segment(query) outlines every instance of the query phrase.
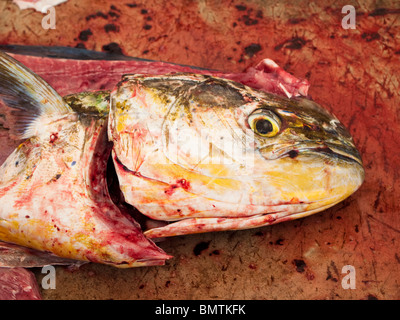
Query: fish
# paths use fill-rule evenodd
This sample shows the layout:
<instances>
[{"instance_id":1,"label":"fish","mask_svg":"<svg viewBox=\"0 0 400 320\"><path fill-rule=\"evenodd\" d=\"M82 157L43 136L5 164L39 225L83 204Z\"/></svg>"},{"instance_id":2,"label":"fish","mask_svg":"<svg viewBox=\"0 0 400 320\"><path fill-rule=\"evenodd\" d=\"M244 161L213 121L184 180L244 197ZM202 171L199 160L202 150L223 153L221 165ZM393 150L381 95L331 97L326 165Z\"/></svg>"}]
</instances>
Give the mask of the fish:
<instances>
[{"instance_id":1,"label":"fish","mask_svg":"<svg viewBox=\"0 0 400 320\"><path fill-rule=\"evenodd\" d=\"M158 238L197 233L255 228L304 217L324 210L346 199L360 187L364 179L364 170L361 157L349 132L334 115L307 97L290 93L287 97L252 88L232 80L198 73L138 74L125 74L111 91L82 92L62 97L42 79L10 56L0 52L0 96L16 118L13 133L23 141L0 167L0 240L67 259L99 263L124 268L164 264L171 257L155 244ZM107 178L109 171L115 170L117 182L112 188ZM111 198L116 188L126 207ZM137 217L128 210L129 206L136 208L141 216ZM137 222L144 216L146 224Z\"/></svg>"},{"instance_id":2,"label":"fish","mask_svg":"<svg viewBox=\"0 0 400 320\"><path fill-rule=\"evenodd\" d=\"M353 193L361 186L365 175L361 157L349 132L334 115L307 97L285 97L250 88L234 81L198 74L140 75L125 75L118 87L111 92L110 99L109 135L114 144L112 156L125 200L151 219L169 221L167 225L147 230L143 233L149 238L166 237L196 233L255 228L304 217L324 210L342 201Z\"/></svg>"}]
</instances>

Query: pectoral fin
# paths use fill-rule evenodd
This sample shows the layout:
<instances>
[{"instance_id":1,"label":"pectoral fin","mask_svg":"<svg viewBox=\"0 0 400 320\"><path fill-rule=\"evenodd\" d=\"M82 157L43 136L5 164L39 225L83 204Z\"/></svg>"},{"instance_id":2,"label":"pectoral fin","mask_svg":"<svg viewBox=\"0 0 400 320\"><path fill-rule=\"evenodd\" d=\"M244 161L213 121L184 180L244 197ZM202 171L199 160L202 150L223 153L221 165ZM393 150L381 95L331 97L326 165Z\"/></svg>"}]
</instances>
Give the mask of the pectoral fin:
<instances>
[{"instance_id":1,"label":"pectoral fin","mask_svg":"<svg viewBox=\"0 0 400 320\"><path fill-rule=\"evenodd\" d=\"M72 109L66 104L61 96L47 83L41 78L12 57L1 51L0 52L0 99L9 107L14 109L11 113L15 122L11 127L15 136L21 139L25 139L37 135L37 132L43 128L51 119L58 118L69 113L73 113Z\"/></svg>"},{"instance_id":2,"label":"pectoral fin","mask_svg":"<svg viewBox=\"0 0 400 320\"><path fill-rule=\"evenodd\" d=\"M42 267L46 265L73 265L78 266L84 264L85 262L76 260L58 257L51 253L40 251L17 245L0 241L0 268L6 267L11 268L21 267L25 268Z\"/></svg>"}]
</instances>

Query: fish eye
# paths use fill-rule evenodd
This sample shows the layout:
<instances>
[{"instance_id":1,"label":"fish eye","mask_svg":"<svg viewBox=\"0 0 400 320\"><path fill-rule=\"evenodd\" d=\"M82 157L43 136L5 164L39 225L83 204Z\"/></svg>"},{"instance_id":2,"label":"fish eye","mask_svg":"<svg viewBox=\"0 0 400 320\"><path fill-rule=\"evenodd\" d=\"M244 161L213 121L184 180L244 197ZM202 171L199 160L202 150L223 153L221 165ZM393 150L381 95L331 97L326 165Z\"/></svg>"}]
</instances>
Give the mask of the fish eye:
<instances>
[{"instance_id":1,"label":"fish eye","mask_svg":"<svg viewBox=\"0 0 400 320\"><path fill-rule=\"evenodd\" d=\"M272 137L279 133L280 129L280 121L278 117L269 110L264 110L260 109L253 112L248 118L248 122L251 129L257 134L263 137Z\"/></svg>"}]
</instances>

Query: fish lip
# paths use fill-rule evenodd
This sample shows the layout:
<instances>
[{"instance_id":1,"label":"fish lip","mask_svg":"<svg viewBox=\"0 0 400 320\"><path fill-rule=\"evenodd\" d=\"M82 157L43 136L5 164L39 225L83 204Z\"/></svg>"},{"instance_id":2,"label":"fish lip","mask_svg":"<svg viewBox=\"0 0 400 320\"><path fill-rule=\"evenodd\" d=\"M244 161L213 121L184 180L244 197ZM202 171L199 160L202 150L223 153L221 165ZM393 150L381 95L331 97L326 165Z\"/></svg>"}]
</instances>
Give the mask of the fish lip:
<instances>
[{"instance_id":1,"label":"fish lip","mask_svg":"<svg viewBox=\"0 0 400 320\"><path fill-rule=\"evenodd\" d=\"M295 220L296 219L306 217L326 210L336 205L342 201L343 200L339 200L313 209L303 211L295 212L289 214L276 217L272 217L272 224L275 224L287 221Z\"/></svg>"},{"instance_id":2,"label":"fish lip","mask_svg":"<svg viewBox=\"0 0 400 320\"><path fill-rule=\"evenodd\" d=\"M317 154L319 155L323 154L328 157L333 157L337 159L357 164L363 167L362 159L358 151L355 146L351 143L345 144L347 143L319 142L307 142L303 143L287 144L277 148L272 148L272 150L268 150L271 146L258 149L269 160L271 160L288 157L294 159L301 155L313 154Z\"/></svg>"},{"instance_id":3,"label":"fish lip","mask_svg":"<svg viewBox=\"0 0 400 320\"><path fill-rule=\"evenodd\" d=\"M358 151L355 147L347 147L343 145L334 144L330 143L325 144L318 147L300 149L299 152L303 154L310 152L313 153L323 154L327 156L336 158L340 160L349 161L347 162L355 163L363 167L362 159Z\"/></svg>"}]
</instances>

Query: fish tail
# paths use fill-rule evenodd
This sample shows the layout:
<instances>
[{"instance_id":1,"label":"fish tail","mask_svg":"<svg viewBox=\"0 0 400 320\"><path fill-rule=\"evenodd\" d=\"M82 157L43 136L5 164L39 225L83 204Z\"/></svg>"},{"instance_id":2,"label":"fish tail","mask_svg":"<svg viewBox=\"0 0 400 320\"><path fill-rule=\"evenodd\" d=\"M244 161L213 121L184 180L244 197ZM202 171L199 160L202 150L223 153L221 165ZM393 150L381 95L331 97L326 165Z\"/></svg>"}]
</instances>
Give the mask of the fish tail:
<instances>
[{"instance_id":1,"label":"fish tail","mask_svg":"<svg viewBox=\"0 0 400 320\"><path fill-rule=\"evenodd\" d=\"M44 125L43 120L74 112L71 108L66 104L61 96L46 82L41 77L34 73L12 57L0 50L0 98L6 106L12 108L13 121L12 128L14 135L20 139L25 139L37 135L38 130Z\"/></svg>"}]
</instances>

